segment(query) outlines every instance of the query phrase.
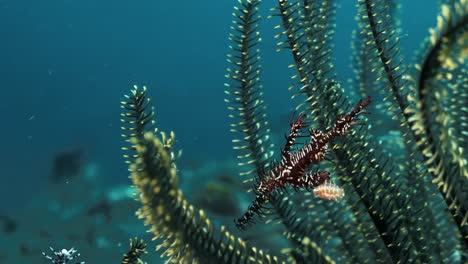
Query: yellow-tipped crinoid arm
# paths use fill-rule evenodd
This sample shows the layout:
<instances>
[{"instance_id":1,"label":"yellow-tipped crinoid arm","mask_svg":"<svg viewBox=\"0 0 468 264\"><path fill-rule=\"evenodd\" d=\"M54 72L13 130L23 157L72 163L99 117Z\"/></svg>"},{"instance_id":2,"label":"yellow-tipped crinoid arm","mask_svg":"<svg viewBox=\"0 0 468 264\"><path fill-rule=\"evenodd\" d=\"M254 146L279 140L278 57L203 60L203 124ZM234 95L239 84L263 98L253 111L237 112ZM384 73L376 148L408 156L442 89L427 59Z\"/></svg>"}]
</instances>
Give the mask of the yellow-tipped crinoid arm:
<instances>
[{"instance_id":1,"label":"yellow-tipped crinoid arm","mask_svg":"<svg viewBox=\"0 0 468 264\"><path fill-rule=\"evenodd\" d=\"M278 258L269 255L253 247L249 247L242 239L234 237L223 227L216 233L213 226L203 210L198 210L188 203L177 186L178 179L173 159L172 146L174 142L174 132L168 136L163 133L161 139L152 133L148 131L141 140L135 138L130 141L134 144L137 155L135 162L130 165L131 178L138 191L138 196L142 206L137 213L138 217L144 220L145 225L151 225L150 231L155 235L155 239L162 239L161 244L157 246L157 250L164 250L161 256L168 258L168 262L179 263L279 263Z\"/></svg>"},{"instance_id":2,"label":"yellow-tipped crinoid arm","mask_svg":"<svg viewBox=\"0 0 468 264\"><path fill-rule=\"evenodd\" d=\"M217 232L203 210L198 210L187 202L178 186L176 160L180 153L174 155L173 148L175 141L175 136L173 132L168 134L161 132L156 136L157 131L154 127L154 110L147 95L146 86L141 89L135 85L131 92L122 103L122 108L126 110L122 114L122 123L123 137L128 145L124 147L126 162L130 164L131 179L137 190L138 199L143 205L137 212L138 217L144 220L145 225L151 226L149 231L155 235L154 239L160 239L161 243L157 246L157 250L164 250L160 256L167 258L167 263L279 263L278 258L265 253L261 250L248 246L242 239L232 236L223 225Z\"/></svg>"}]
</instances>

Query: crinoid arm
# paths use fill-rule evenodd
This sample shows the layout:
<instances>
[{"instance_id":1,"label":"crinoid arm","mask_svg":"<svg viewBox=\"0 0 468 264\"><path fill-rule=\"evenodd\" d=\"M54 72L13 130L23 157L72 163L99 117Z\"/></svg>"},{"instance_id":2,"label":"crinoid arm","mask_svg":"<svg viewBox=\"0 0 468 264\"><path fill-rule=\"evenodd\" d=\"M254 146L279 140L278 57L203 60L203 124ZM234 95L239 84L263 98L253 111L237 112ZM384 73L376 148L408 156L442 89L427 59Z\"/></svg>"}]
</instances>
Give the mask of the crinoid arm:
<instances>
[{"instance_id":1,"label":"crinoid arm","mask_svg":"<svg viewBox=\"0 0 468 264\"><path fill-rule=\"evenodd\" d=\"M144 240L137 238L133 238L135 239L130 239L130 248L126 254L124 254L124 257L121 263L122 264L145 264L141 258L142 255L147 253L146 249L147 245L144 241Z\"/></svg>"},{"instance_id":2,"label":"crinoid arm","mask_svg":"<svg viewBox=\"0 0 468 264\"><path fill-rule=\"evenodd\" d=\"M174 133L167 134L162 132L156 136L154 130L146 131L149 126L141 126L137 120L141 120L148 116L148 108L137 109L133 107L129 108L125 107L126 111L124 123L127 127L125 131L131 130L132 125L140 128L144 134L136 133L129 139L125 137L127 143L132 144L124 150L133 153L128 160L130 166L131 178L138 194L138 198L143 206L136 212L139 218L144 219L145 225L151 226L150 231L156 238L161 238L160 243L156 249L163 251L161 257L166 258L168 263L280 263L279 258L265 253L261 250L248 246L246 242L239 238L235 237L223 226L217 231L203 210L198 210L185 199L183 193L178 187L178 180L175 155L172 148L175 141ZM139 94L139 96L129 96L123 105L136 105L141 101L147 101L145 92L143 95L132 89L132 94ZM143 247L139 241L135 241L132 245L137 249L135 253L142 253ZM132 252L129 256L139 257Z\"/></svg>"}]
</instances>

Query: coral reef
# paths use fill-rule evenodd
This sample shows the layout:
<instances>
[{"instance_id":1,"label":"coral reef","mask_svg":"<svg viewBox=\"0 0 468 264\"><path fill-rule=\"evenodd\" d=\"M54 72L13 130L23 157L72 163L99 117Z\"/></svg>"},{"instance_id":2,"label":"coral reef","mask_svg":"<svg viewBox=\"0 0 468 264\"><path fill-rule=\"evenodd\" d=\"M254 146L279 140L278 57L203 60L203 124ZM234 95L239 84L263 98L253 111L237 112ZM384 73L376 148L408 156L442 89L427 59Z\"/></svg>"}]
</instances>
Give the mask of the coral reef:
<instances>
[{"instance_id":1,"label":"coral reef","mask_svg":"<svg viewBox=\"0 0 468 264\"><path fill-rule=\"evenodd\" d=\"M441 5L441 13L413 72L400 52L395 10L399 7L393 1L377 0L359 0L358 7L359 27L354 36L354 78L350 88L342 89L332 62L335 3L331 0L278 1L273 16L280 19L279 50L290 51L296 72L293 97L301 100L296 109L310 126L328 131L357 97L372 96L374 103L368 125L355 127L346 137L333 140L322 166L334 174L347 195L340 203L317 199L306 190L287 192L290 187L273 189L265 201L271 214L270 220L278 223L290 245L279 254L255 247L243 239L232 234L226 226L215 227L204 211L197 209L187 201L179 187L176 163L178 155L174 153L175 133L158 132L154 127L154 112L145 89L135 87L122 103L126 157L130 167L132 181L138 191L138 198L142 205L138 213L158 241L162 257L173 263L413 263L460 263L468 261L468 171L466 151L467 143L467 107L468 5L466 0L447 1ZM274 154L260 79L261 68L258 48L260 44L259 19L260 0L240 0L235 9L231 36L232 52L227 59L233 65L228 69L226 98L233 120L231 129L237 137L233 141L238 152L240 175L250 183L276 166L272 161ZM390 148L382 144L381 135L396 143ZM390 132L373 128L383 124L396 129ZM297 140L296 145L308 144Z\"/></svg>"}]
</instances>

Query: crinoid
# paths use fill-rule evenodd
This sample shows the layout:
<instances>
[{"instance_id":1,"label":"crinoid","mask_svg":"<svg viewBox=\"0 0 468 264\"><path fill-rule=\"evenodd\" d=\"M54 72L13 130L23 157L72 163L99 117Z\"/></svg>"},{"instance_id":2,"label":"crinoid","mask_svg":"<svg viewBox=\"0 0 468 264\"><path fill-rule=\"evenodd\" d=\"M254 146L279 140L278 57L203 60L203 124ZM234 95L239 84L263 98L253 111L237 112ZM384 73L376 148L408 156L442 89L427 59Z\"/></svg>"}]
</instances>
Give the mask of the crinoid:
<instances>
[{"instance_id":1,"label":"crinoid","mask_svg":"<svg viewBox=\"0 0 468 264\"><path fill-rule=\"evenodd\" d=\"M239 229L243 229L252 219L255 214L263 214L264 205L268 202L273 193L278 189L283 189L288 186L292 186L295 190L304 188L307 189L319 188L313 191L318 194L317 196L327 199L336 199L339 197L333 198L333 193L342 194L343 190L329 182L329 173L325 171L309 171L310 164L317 164L325 158L330 141L336 137L342 137L346 135L351 127L357 124L356 119L359 115L366 113L362 110L369 105L371 101L370 97L360 101L356 107L348 114L338 118L335 122L334 126L328 131L324 132L319 130L309 130L310 136L310 142L292 153L291 148L300 135L300 131L306 127L305 121L305 115L301 115L296 121L292 123L289 133L286 138L286 143L282 150L280 163L272 167L266 175L257 175L254 189L256 194L255 199L244 215L235 221L236 225Z\"/></svg>"},{"instance_id":2,"label":"crinoid","mask_svg":"<svg viewBox=\"0 0 468 264\"><path fill-rule=\"evenodd\" d=\"M248 211L235 222L241 229L253 222L255 216L268 213L289 244L286 249L275 251L257 247L230 232L230 226L215 227L205 212L192 206L178 187L177 155L173 151L175 133L159 133L154 129L153 112L145 89L134 88L122 103L126 159L130 166L131 178L142 206L136 213L159 241L157 248L168 262L177 263L466 263L468 259L468 181L467 155L468 53L468 5L466 0L443 0L436 28L432 29L429 40L421 53L423 58L417 60L414 73L400 53L396 14L398 5L388 0L358 0L357 10L358 27L354 36L353 79L346 91L341 86L332 62L335 7L334 0L279 0L271 16L279 21L278 48L291 54L295 82L291 85L300 115L291 125L278 163L271 162L274 151L261 82L259 16L260 0L239 0L234 10L226 88L226 101L230 113L234 147L238 160L240 177L253 186L254 196ZM356 118L366 111L372 112L363 125ZM336 199L347 193L338 203L314 197L313 192L301 189L313 189L319 198ZM301 131L307 127L317 127L306 136L301 138ZM373 97L362 100L353 109L350 101ZM301 191L287 192L295 188Z\"/></svg>"}]
</instances>

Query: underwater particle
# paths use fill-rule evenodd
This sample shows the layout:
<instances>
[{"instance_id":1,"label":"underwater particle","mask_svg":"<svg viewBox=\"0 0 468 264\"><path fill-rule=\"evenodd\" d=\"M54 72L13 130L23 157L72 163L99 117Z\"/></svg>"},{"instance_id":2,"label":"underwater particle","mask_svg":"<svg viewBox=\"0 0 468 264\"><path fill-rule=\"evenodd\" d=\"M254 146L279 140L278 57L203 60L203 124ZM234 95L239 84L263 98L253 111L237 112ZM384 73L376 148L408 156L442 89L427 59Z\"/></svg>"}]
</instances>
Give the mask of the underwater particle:
<instances>
[{"instance_id":1,"label":"underwater particle","mask_svg":"<svg viewBox=\"0 0 468 264\"><path fill-rule=\"evenodd\" d=\"M333 200L337 201L339 199L344 196L344 189L338 186L334 183L330 181L326 181L326 182L314 188L313 191L314 195L323 199L329 200Z\"/></svg>"},{"instance_id":2,"label":"underwater particle","mask_svg":"<svg viewBox=\"0 0 468 264\"><path fill-rule=\"evenodd\" d=\"M51 247L48 248L53 252L54 256L50 256L43 252L42 251L42 255L52 262L50 263L57 264L65 264L74 259L80 256L80 252L79 254L73 247L69 250L65 249L61 249L60 251L56 251ZM79 262L75 264L85 264L85 262Z\"/></svg>"}]
</instances>

